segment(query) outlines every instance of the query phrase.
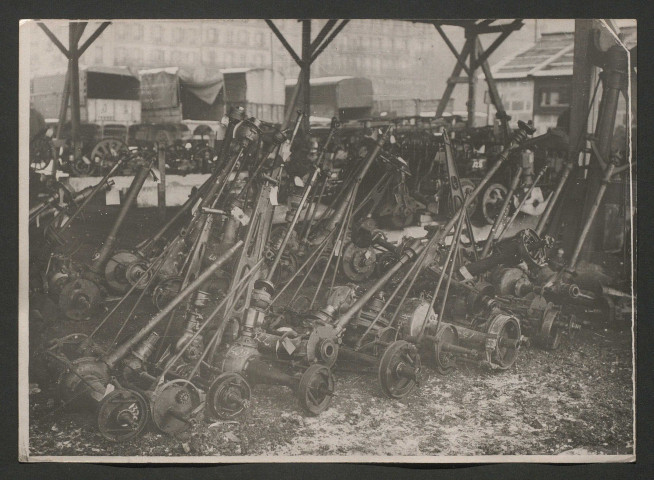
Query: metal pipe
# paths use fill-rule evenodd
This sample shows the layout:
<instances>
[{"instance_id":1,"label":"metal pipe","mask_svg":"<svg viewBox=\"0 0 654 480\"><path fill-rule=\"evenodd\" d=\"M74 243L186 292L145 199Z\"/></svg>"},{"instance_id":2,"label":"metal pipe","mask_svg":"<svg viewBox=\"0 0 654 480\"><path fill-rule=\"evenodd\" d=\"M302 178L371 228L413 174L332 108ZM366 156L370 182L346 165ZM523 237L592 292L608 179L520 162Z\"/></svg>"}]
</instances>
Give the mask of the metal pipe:
<instances>
[{"instance_id":1,"label":"metal pipe","mask_svg":"<svg viewBox=\"0 0 654 480\"><path fill-rule=\"evenodd\" d=\"M573 166L573 162L566 162L560 178L556 188L551 195L545 210L541 216L535 230L538 235L541 236L547 224L564 186L572 170Z\"/></svg>"},{"instance_id":2,"label":"metal pipe","mask_svg":"<svg viewBox=\"0 0 654 480\"><path fill-rule=\"evenodd\" d=\"M340 316L335 326L337 333L341 333L353 317L395 274L399 270L408 262L412 260L422 252L425 247L418 238L412 242L400 259L361 296L344 314Z\"/></svg>"},{"instance_id":3,"label":"metal pipe","mask_svg":"<svg viewBox=\"0 0 654 480\"><path fill-rule=\"evenodd\" d=\"M195 205L199 199L206 191L211 181L214 181L217 176L212 175L197 189L188 198L182 206L155 234L141 242L136 246L136 250L141 251L146 251L164 235L172 225Z\"/></svg>"},{"instance_id":4,"label":"metal pipe","mask_svg":"<svg viewBox=\"0 0 654 480\"><path fill-rule=\"evenodd\" d=\"M577 242L568 266L569 270L574 271L578 259L587 236L590 230L600 205L608 184L615 168L616 167L614 163L610 163L607 168L603 179L595 199Z\"/></svg>"},{"instance_id":5,"label":"metal pipe","mask_svg":"<svg viewBox=\"0 0 654 480\"><path fill-rule=\"evenodd\" d=\"M456 255L459 249L461 237L461 231L463 223L462 219L457 227L457 231L453 240L453 255L451 259L450 270L447 276L446 284L444 293L440 308L439 314L437 320L436 331L437 331L442 318L443 318L452 278L455 264L456 262ZM448 268L446 263L446 265L444 265L444 269Z\"/></svg>"},{"instance_id":6,"label":"metal pipe","mask_svg":"<svg viewBox=\"0 0 654 480\"><path fill-rule=\"evenodd\" d=\"M219 268L243 245L243 241L239 240L238 242L222 255L209 267L192 282L185 287L177 296L146 324L141 330L111 353L105 356L102 360L109 368L113 368L117 362L121 360L135 346L142 340L170 313L191 293L198 288Z\"/></svg>"},{"instance_id":7,"label":"metal pipe","mask_svg":"<svg viewBox=\"0 0 654 480\"><path fill-rule=\"evenodd\" d=\"M487 256L492 246L495 235L500 224L503 220L505 216L514 193L520 181L523 169L520 165L517 170L514 176L508 192L500 210L495 220L487 238L481 253L481 257L483 258Z\"/></svg>"},{"instance_id":8,"label":"metal pipe","mask_svg":"<svg viewBox=\"0 0 654 480\"><path fill-rule=\"evenodd\" d=\"M167 363L158 378L162 381L169 371L177 362L211 322L216 315L211 314L202 324L177 352ZM189 380L193 378L196 370L206 356L207 348L202 356L196 364L195 368L188 377ZM215 313L225 304L229 297L225 296L214 309ZM245 275L239 282L238 287L241 284L248 275Z\"/></svg>"},{"instance_id":9,"label":"metal pipe","mask_svg":"<svg viewBox=\"0 0 654 480\"><path fill-rule=\"evenodd\" d=\"M62 223L56 231L52 232L57 236L61 234L82 211L98 192L102 190L109 181L109 177L113 175L123 163L126 157L121 157L116 163L94 187L90 194L86 197L82 203L71 216Z\"/></svg>"},{"instance_id":10,"label":"metal pipe","mask_svg":"<svg viewBox=\"0 0 654 480\"><path fill-rule=\"evenodd\" d=\"M516 219L519 213L529 197L548 168L546 164L539 172L528 190L516 208L513 214L509 220L504 226L497 238L497 242L501 241L508 229Z\"/></svg>"},{"instance_id":11,"label":"metal pipe","mask_svg":"<svg viewBox=\"0 0 654 480\"><path fill-rule=\"evenodd\" d=\"M320 168L316 167L311 178L310 179L293 217L289 225L287 225L285 234L273 260L266 278L267 281L272 281L274 274L283 254L287 244L296 225L305 203L319 174Z\"/></svg>"},{"instance_id":12,"label":"metal pipe","mask_svg":"<svg viewBox=\"0 0 654 480\"><path fill-rule=\"evenodd\" d=\"M94 272L98 273L101 271L112 252L117 239L117 235L124 222L129 211L136 202L138 195L150 172L151 165L153 160L150 160L147 164L143 164L135 176L131 184L125 197L124 202L120 209L117 217L101 249L90 268Z\"/></svg>"},{"instance_id":13,"label":"metal pipe","mask_svg":"<svg viewBox=\"0 0 654 480\"><path fill-rule=\"evenodd\" d=\"M349 187L350 192L354 191L361 182L372 164L379 154L383 146L389 138L391 130L391 126L388 126L384 132L379 137L375 145L375 147L363 164ZM318 241L321 241L324 236L330 231L334 229L343 218L348 208L351 195L346 193L336 209L318 236Z\"/></svg>"},{"instance_id":14,"label":"metal pipe","mask_svg":"<svg viewBox=\"0 0 654 480\"><path fill-rule=\"evenodd\" d=\"M423 337L428 321L430 315L434 307L436 299L438 296L444 277L448 276L448 282L451 277L451 272L447 275L447 267L450 261L454 262L453 257L457 244L453 239L446 258L434 291L427 310L423 324L417 338L420 339ZM463 217L462 216L457 228L459 234L463 223ZM440 315L438 321L440 324Z\"/></svg>"}]
</instances>

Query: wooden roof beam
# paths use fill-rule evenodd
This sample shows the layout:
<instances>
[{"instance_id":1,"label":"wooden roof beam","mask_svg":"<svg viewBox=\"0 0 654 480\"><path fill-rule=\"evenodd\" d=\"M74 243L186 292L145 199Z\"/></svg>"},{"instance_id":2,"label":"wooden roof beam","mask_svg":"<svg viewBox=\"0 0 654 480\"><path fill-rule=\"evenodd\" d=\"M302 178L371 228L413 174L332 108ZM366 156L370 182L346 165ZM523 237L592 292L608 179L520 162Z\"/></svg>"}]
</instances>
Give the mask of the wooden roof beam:
<instances>
[{"instance_id":1,"label":"wooden roof beam","mask_svg":"<svg viewBox=\"0 0 654 480\"><path fill-rule=\"evenodd\" d=\"M104 31L112 22L103 22L84 43L79 49L79 55L81 56L88 48Z\"/></svg>"},{"instance_id":2,"label":"wooden roof beam","mask_svg":"<svg viewBox=\"0 0 654 480\"><path fill-rule=\"evenodd\" d=\"M324 50L342 30L349 22L349 20L343 20L339 25L335 27L331 34L327 37L317 50L312 53L311 58L311 63L313 63L317 58Z\"/></svg>"},{"instance_id":3,"label":"wooden roof beam","mask_svg":"<svg viewBox=\"0 0 654 480\"><path fill-rule=\"evenodd\" d=\"M46 25L42 22L37 22L37 24L60 51L68 58L70 58L70 53L66 47L62 43Z\"/></svg>"},{"instance_id":4,"label":"wooden roof beam","mask_svg":"<svg viewBox=\"0 0 654 480\"><path fill-rule=\"evenodd\" d=\"M291 46L283 35L271 20L265 18L265 21L269 27L285 48L291 56L296 63L301 67L302 65L302 61L298 55Z\"/></svg>"}]
</instances>

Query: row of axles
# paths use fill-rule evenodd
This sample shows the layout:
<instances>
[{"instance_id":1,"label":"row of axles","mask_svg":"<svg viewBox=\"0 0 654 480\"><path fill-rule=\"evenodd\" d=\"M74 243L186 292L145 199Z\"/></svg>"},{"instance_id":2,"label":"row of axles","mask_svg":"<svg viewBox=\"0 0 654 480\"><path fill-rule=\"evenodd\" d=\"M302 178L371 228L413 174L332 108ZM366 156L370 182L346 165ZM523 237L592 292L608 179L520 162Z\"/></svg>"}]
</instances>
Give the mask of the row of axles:
<instances>
[{"instance_id":1,"label":"row of axles","mask_svg":"<svg viewBox=\"0 0 654 480\"><path fill-rule=\"evenodd\" d=\"M251 250L239 239L209 267L189 283L140 330L123 343L105 352L95 352L90 338L74 337L73 341L82 340L72 352L65 353L65 341L57 342L49 352L66 366L66 370L59 381L61 397L67 405L82 397L99 403L98 423L102 434L117 441L132 438L144 429L149 415L160 430L173 434L187 429L202 410L219 417L235 416L246 409L250 395L249 383L272 383L290 387L297 393L301 405L311 414L318 414L328 407L333 396L334 382L331 370L337 359L376 367L382 391L388 396L398 398L409 394L419 381L421 368L420 349L427 352L437 369L448 371L453 357L489 365L498 369L511 368L522 341L521 322L494 302L480 302L488 308L478 315L483 321L471 324L472 328L451 324L433 316L431 305L411 309L397 324L378 320L380 311L366 327L363 309L393 274L427 250L420 239L413 242L378 282L379 286L364 293L342 313L342 304L334 299L305 319L298 335L289 324L286 331L265 328L274 289L270 274L254 282L251 298L241 314L240 336L224 348L220 348L228 318L224 318L212 336L208 335L211 315L205 320L199 311L208 296L197 291L204 282L243 247L242 257ZM165 334L162 342L169 344L151 363L149 359L159 338L154 329L191 294L195 295L194 306L199 309L188 308L186 322L188 329L174 346ZM355 178L359 182L388 136L388 131L378 139L376 148ZM348 204L343 202L336 209L330 224L343 219ZM240 279L225 297L238 297ZM82 287L78 295L65 297L78 301L84 294ZM364 327L366 331L361 336L355 331ZM349 187L355 194L358 182ZM94 271L101 268L96 258Z\"/></svg>"},{"instance_id":2,"label":"row of axles","mask_svg":"<svg viewBox=\"0 0 654 480\"><path fill-rule=\"evenodd\" d=\"M335 381L332 370L338 360L338 366L376 372L381 392L389 398L402 398L410 394L421 381L424 363L441 374L451 373L459 362L471 363L500 371L512 368L517 358L520 347L525 341L524 328L538 340L542 325L554 314L551 330L562 329L567 321L550 304L537 315L522 321L480 292L477 299L466 298L467 305L484 306L474 314L484 320L473 327L438 320L426 299L408 299L399 307L397 327L385 316L366 336L360 333L368 329L384 305L383 294L373 297L344 332L336 328L339 312L348 307L357 296L357 288L342 285L333 290L324 307L304 314L300 321L288 319L286 334L271 334L260 328L239 337L216 355L211 365L197 362L204 356L202 331L177 340L174 350L177 354L160 357L156 362L149 361L162 338L154 331L123 356L125 347L106 353L82 334L58 340L49 352L66 366L58 382L59 394L66 405L92 404L96 408L99 432L111 441L127 441L141 434L150 420L162 432L174 435L184 432L202 418L232 419L244 413L251 404L251 384L272 384L288 386L295 394L301 407L310 415L318 415L330 406L335 391ZM270 299L269 285L259 282L253 292L253 304L246 315L262 316ZM204 306L208 296L207 292L197 291L193 305Z\"/></svg>"}]
</instances>

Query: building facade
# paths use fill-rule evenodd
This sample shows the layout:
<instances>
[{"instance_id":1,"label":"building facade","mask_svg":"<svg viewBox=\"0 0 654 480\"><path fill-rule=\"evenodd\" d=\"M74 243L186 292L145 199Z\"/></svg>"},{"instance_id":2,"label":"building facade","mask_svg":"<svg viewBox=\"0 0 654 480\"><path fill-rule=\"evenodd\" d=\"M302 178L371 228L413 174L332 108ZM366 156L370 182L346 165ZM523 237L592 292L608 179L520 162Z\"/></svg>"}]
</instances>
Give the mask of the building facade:
<instances>
[{"instance_id":1,"label":"building facade","mask_svg":"<svg viewBox=\"0 0 654 480\"><path fill-rule=\"evenodd\" d=\"M79 59L81 66L103 65L108 66L126 66L137 69L177 66L182 67L270 67L281 72L287 78L297 77L299 68L263 20L233 19L229 20L115 20ZM427 104L441 97L448 77L455 63L455 59L432 25L407 21L374 19L370 20L351 20L312 65L312 77L351 75L371 78L373 85L375 102L387 108L397 105ZM30 39L30 77L65 72L67 60L33 21ZM512 48L532 38L533 22L528 21L521 30L512 34L490 59L501 58ZM273 20L299 54L301 47L301 23L294 19ZM45 21L49 28L67 45L68 25L66 21ZM453 106L454 110L465 110L467 88L455 88ZM445 26L445 30L458 48L464 41L462 29ZM325 21L313 20L312 25L312 39L316 36ZM99 23L90 21L82 42Z\"/></svg>"},{"instance_id":2,"label":"building facade","mask_svg":"<svg viewBox=\"0 0 654 480\"><path fill-rule=\"evenodd\" d=\"M126 66L138 69L174 66L187 67L215 66L221 68L246 67L270 67L281 72L287 78L296 77L300 70L263 20L246 20L159 21L155 20L114 21L80 58L81 67L92 65ZM434 27L402 21L380 20L352 20L312 65L312 77L340 75L363 76L372 79L376 97L384 99L431 99L436 97L441 85L434 81L438 64L433 53L435 37ZM34 24L31 39L31 77L63 72L66 68L66 59L39 28ZM301 50L301 24L296 20L283 19L274 21L297 52ZM50 21L46 24L66 46L68 37L67 22ZM312 26L314 38L325 21L314 21ZM87 37L96 25L91 22L83 38Z\"/></svg>"}]
</instances>

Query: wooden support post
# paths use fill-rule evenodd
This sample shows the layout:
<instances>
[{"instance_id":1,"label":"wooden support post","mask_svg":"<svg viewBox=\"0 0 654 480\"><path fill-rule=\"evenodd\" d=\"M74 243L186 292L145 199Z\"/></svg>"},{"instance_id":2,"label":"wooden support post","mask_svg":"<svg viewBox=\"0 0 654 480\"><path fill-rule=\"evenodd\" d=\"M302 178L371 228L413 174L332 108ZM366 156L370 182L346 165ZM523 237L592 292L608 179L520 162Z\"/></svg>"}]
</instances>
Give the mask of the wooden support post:
<instances>
[{"instance_id":1,"label":"wooden support post","mask_svg":"<svg viewBox=\"0 0 654 480\"><path fill-rule=\"evenodd\" d=\"M75 22L69 24L69 60L70 82L71 108L71 133L73 149L73 155L75 159L81 158L80 119L79 63L78 48L78 42L81 35L79 31L81 27Z\"/></svg>"},{"instance_id":2,"label":"wooden support post","mask_svg":"<svg viewBox=\"0 0 654 480\"><path fill-rule=\"evenodd\" d=\"M502 130L504 137L504 145L510 141L510 132L508 123L509 118L504 108L495 80L492 75L492 72L487 60L482 61L478 60L478 63L481 67L484 74L487 85L490 98L497 112L497 117L500 121L502 126ZM486 52L484 51L478 36L476 40L477 49L480 59L485 56Z\"/></svg>"},{"instance_id":3,"label":"wooden support post","mask_svg":"<svg viewBox=\"0 0 654 480\"><path fill-rule=\"evenodd\" d=\"M450 99L456 83L452 82L448 82L445 90L439 102L436 113L435 117L438 118L442 116L448 103ZM462 58L465 60L470 50L471 45L469 41L467 40L464 45L462 50L458 58ZM461 62L457 62L453 70L452 74L450 78L454 78L458 77L461 73L463 69Z\"/></svg>"},{"instance_id":4,"label":"wooden support post","mask_svg":"<svg viewBox=\"0 0 654 480\"><path fill-rule=\"evenodd\" d=\"M575 173L584 172L578 167L580 149L585 145L585 137L587 130L587 117L590 99L593 65L589 54L592 40L592 19L576 19L575 26L572 89L569 128L569 144L567 161L571 163L573 170L559 198L559 203L555 205L548 227L543 226L545 233L561 239L564 252L572 251L575 239L575 230L581 216L581 207L584 201L585 183L584 177Z\"/></svg>"},{"instance_id":5,"label":"wooden support post","mask_svg":"<svg viewBox=\"0 0 654 480\"><path fill-rule=\"evenodd\" d=\"M302 43L301 58L302 62L301 66L302 76L302 85L301 89L303 100L303 111L305 112L305 116L303 119L303 128L305 132L309 133L310 123L310 117L311 113L310 100L311 91L310 86L311 50L311 20L302 20Z\"/></svg>"},{"instance_id":6,"label":"wooden support post","mask_svg":"<svg viewBox=\"0 0 654 480\"><path fill-rule=\"evenodd\" d=\"M582 216L584 220L597 215L598 220L588 227L588 231L578 230L580 239L577 244L578 249L584 248L579 253L576 249L577 258L572 259L591 260L591 254L602 250L603 246L605 207L600 201L612 174L604 172L602 163L612 163L611 150L617 115L618 104L622 90L626 89L627 79L627 53L620 46L614 46L603 53L602 94L595 132L597 146L592 152L588 170L586 195ZM585 244L580 245L584 240L586 234ZM571 269L575 265L571 261Z\"/></svg>"},{"instance_id":7,"label":"wooden support post","mask_svg":"<svg viewBox=\"0 0 654 480\"><path fill-rule=\"evenodd\" d=\"M57 127L56 136L57 139L61 139L62 135L63 127L66 121L70 94L70 77L71 75L70 68L68 68L66 74L64 82L64 88L62 96L62 100L60 105L60 109L59 120Z\"/></svg>"},{"instance_id":8,"label":"wooden support post","mask_svg":"<svg viewBox=\"0 0 654 480\"><path fill-rule=\"evenodd\" d=\"M456 58L457 62L466 73L468 75L470 75L470 72L466 63L466 57L463 50L460 55L456 49L447 36L438 22L434 22L434 26L448 47Z\"/></svg>"},{"instance_id":9,"label":"wooden support post","mask_svg":"<svg viewBox=\"0 0 654 480\"><path fill-rule=\"evenodd\" d=\"M281 129L284 130L290 125L291 119L296 108L298 101L299 95L302 85L302 70L300 70L295 87L294 87L287 110L285 113L284 121L282 125Z\"/></svg>"},{"instance_id":10,"label":"wooden support post","mask_svg":"<svg viewBox=\"0 0 654 480\"><path fill-rule=\"evenodd\" d=\"M468 114L467 125L471 128L475 126L476 102L476 84L477 80L475 72L477 53L477 41L478 37L476 33L466 31L466 39L471 45L469 59L468 91L468 97L467 108Z\"/></svg>"},{"instance_id":11,"label":"wooden support post","mask_svg":"<svg viewBox=\"0 0 654 480\"><path fill-rule=\"evenodd\" d=\"M161 221L164 221L166 217L166 176L165 172L166 160L165 144L161 142L158 145L158 159L159 181L157 185L158 211L159 217Z\"/></svg>"}]
</instances>

